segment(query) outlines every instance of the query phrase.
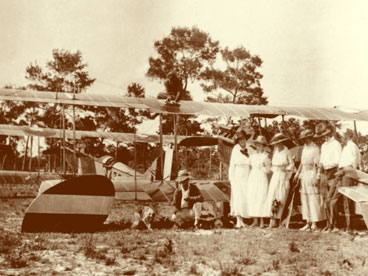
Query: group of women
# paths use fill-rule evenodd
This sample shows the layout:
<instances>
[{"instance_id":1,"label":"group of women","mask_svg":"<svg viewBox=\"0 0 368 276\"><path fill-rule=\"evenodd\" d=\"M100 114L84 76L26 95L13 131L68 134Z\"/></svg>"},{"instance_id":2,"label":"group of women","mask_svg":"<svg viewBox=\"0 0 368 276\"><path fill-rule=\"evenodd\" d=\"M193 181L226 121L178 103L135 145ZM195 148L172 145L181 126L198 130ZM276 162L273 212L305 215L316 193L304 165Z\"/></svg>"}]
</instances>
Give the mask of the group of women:
<instances>
[{"instance_id":1,"label":"group of women","mask_svg":"<svg viewBox=\"0 0 368 276\"><path fill-rule=\"evenodd\" d=\"M275 227L280 219L286 202L290 187L290 178L296 171L293 159L290 151L286 145L290 141L283 133L275 134L268 144L265 136L259 135L255 140L250 139L251 135L242 130L236 132L236 144L233 148L229 166L229 178L231 185L231 199L230 203L231 211L230 215L236 217L236 228L241 228L246 226L243 218L252 218L253 222L250 226L256 226L265 227L265 218L270 218L269 228ZM301 178L301 197L303 217L309 222L313 222L312 227L316 228L315 221L323 220L323 207L320 202L321 198L316 190L315 180L319 159L319 147L312 142L313 132L309 130L306 130L301 133L300 139L304 146L301 159L301 165L295 176ZM273 149L271 155L270 148Z\"/></svg>"}]
</instances>

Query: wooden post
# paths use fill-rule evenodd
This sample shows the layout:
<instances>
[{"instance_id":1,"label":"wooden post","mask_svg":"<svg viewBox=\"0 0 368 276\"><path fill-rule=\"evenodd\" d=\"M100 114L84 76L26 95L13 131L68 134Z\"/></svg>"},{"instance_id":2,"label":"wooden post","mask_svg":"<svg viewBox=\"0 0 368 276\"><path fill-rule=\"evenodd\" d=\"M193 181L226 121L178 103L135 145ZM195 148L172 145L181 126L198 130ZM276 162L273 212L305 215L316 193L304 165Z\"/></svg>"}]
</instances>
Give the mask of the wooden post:
<instances>
[{"instance_id":1,"label":"wooden post","mask_svg":"<svg viewBox=\"0 0 368 276\"><path fill-rule=\"evenodd\" d=\"M65 139L66 135L65 130L65 115L64 104L62 107L62 119L63 131L62 148L62 161L63 171L64 177L66 174L66 151L65 147L66 147Z\"/></svg>"},{"instance_id":2,"label":"wooden post","mask_svg":"<svg viewBox=\"0 0 368 276\"><path fill-rule=\"evenodd\" d=\"M162 115L161 112L159 116L160 122L160 131L159 129L160 133L160 176L163 182L163 168L164 164L163 155L163 132L162 119Z\"/></svg>"},{"instance_id":3,"label":"wooden post","mask_svg":"<svg viewBox=\"0 0 368 276\"><path fill-rule=\"evenodd\" d=\"M22 169L24 172L25 168L26 161L28 150L29 136L27 136L26 143L25 151L23 160L22 165Z\"/></svg>"},{"instance_id":4,"label":"wooden post","mask_svg":"<svg viewBox=\"0 0 368 276\"><path fill-rule=\"evenodd\" d=\"M38 154L38 160L37 158L38 164L38 177L40 177L40 163L41 165L40 158L40 136L37 136L38 140L37 141L38 151L37 156Z\"/></svg>"},{"instance_id":5,"label":"wooden post","mask_svg":"<svg viewBox=\"0 0 368 276\"><path fill-rule=\"evenodd\" d=\"M73 110L73 142L73 160L72 164L73 168L73 176L75 176L77 172L77 168L76 159L77 161L76 154L76 134L75 117L75 105L72 106ZM75 93L74 94L75 96Z\"/></svg>"},{"instance_id":6,"label":"wooden post","mask_svg":"<svg viewBox=\"0 0 368 276\"><path fill-rule=\"evenodd\" d=\"M177 136L177 122L179 118L177 113L173 115L174 123L174 165L174 172L173 172L176 177L177 174L179 165L178 162L178 153Z\"/></svg>"},{"instance_id":7,"label":"wooden post","mask_svg":"<svg viewBox=\"0 0 368 276\"><path fill-rule=\"evenodd\" d=\"M30 151L29 166L29 171L32 171L32 157L33 141L33 136L31 136L30 139Z\"/></svg>"},{"instance_id":8,"label":"wooden post","mask_svg":"<svg viewBox=\"0 0 368 276\"><path fill-rule=\"evenodd\" d=\"M224 179L223 178L222 171L223 164L221 160L220 163L219 170L220 176L220 180Z\"/></svg>"},{"instance_id":9,"label":"wooden post","mask_svg":"<svg viewBox=\"0 0 368 276\"><path fill-rule=\"evenodd\" d=\"M134 176L135 192L135 201L137 201L137 171L136 173L137 167L137 156L136 139L136 128L134 124L134 160L135 164L134 169Z\"/></svg>"},{"instance_id":10,"label":"wooden post","mask_svg":"<svg viewBox=\"0 0 368 276\"><path fill-rule=\"evenodd\" d=\"M118 154L119 141L117 141L116 144L115 158L115 162L117 160Z\"/></svg>"},{"instance_id":11,"label":"wooden post","mask_svg":"<svg viewBox=\"0 0 368 276\"><path fill-rule=\"evenodd\" d=\"M356 121L355 120L353 121L354 125L354 133L356 141L357 142L358 142L357 139L358 139L358 135L357 130Z\"/></svg>"}]
</instances>

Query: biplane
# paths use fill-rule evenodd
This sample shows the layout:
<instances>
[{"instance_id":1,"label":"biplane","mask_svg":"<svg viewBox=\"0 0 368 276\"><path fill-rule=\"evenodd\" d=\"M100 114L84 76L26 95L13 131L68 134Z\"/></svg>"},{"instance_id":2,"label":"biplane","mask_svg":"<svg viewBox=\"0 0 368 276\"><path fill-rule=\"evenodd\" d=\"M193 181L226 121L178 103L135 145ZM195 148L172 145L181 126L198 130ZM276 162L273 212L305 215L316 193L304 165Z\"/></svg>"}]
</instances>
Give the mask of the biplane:
<instances>
[{"instance_id":1,"label":"biplane","mask_svg":"<svg viewBox=\"0 0 368 276\"><path fill-rule=\"evenodd\" d=\"M290 116L314 120L353 121L368 121L368 112L364 111L348 112L337 108L321 107L291 106L266 106L229 104L202 102L181 101L179 105L171 106L166 102L151 98L143 98L123 97L81 93L77 94L53 92L45 92L7 89L0 89L0 100L13 101L24 101L83 106L85 105L124 108L130 108L147 110L152 113L165 114L173 114L173 116L179 116L182 114L193 115L226 116L242 118L257 117L270 118ZM118 190L132 191L133 186L135 193L135 199L140 199L138 193L144 193L149 195L152 200L163 199L167 200L169 195L173 192L174 186L169 182L161 182L154 186L150 180L143 181L141 185L136 184L139 182L136 173L133 179L124 180L117 184ZM206 200L225 201L229 201L229 195L230 185L226 180L217 182L205 183L199 186ZM224 156L229 156L229 150L233 144L231 137L218 137L219 146L225 145ZM172 138L176 149L178 138L176 134ZM364 188L363 192L368 194L368 189ZM360 178L355 179L364 183ZM141 190L140 187L148 187Z\"/></svg>"}]
</instances>

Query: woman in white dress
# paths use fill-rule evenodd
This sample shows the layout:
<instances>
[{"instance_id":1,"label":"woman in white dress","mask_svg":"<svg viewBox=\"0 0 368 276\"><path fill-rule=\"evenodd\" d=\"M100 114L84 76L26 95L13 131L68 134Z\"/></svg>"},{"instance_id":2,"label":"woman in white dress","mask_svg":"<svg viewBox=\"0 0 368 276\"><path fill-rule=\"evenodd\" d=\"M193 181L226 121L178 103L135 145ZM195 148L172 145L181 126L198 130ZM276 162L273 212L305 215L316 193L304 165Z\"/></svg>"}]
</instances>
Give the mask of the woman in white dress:
<instances>
[{"instance_id":1,"label":"woman in white dress","mask_svg":"<svg viewBox=\"0 0 368 276\"><path fill-rule=\"evenodd\" d=\"M286 201L290 186L289 179L291 175L292 170L294 170L294 163L292 159L290 151L284 143L289 140L284 134L278 133L271 139L270 144L274 146L272 161L272 169L273 173L271 178L266 202L266 207L270 217L271 217L270 222L269 228L273 228L276 224L276 220L281 219L282 212Z\"/></svg>"},{"instance_id":2,"label":"woman in white dress","mask_svg":"<svg viewBox=\"0 0 368 276\"><path fill-rule=\"evenodd\" d=\"M247 148L247 140L251 135L246 134L244 130L236 132L236 138L237 144L233 148L230 160L229 169L229 179L231 186L230 213L230 215L237 218L236 227L237 228L245 227L246 225L242 219L248 217L248 213L246 199L246 192L247 184L250 168L250 160Z\"/></svg>"},{"instance_id":3,"label":"woman in white dress","mask_svg":"<svg viewBox=\"0 0 368 276\"><path fill-rule=\"evenodd\" d=\"M300 229L301 231L317 230L316 222L321 221L326 219L323 202L321 197L317 179L317 173L320 154L319 147L313 142L312 137L314 133L312 130L306 129L300 135L299 139L304 145L301 158L301 163L297 173L296 172L295 179L300 178L301 182L300 193L303 219L306 220L306 225Z\"/></svg>"},{"instance_id":4,"label":"woman in white dress","mask_svg":"<svg viewBox=\"0 0 368 276\"><path fill-rule=\"evenodd\" d=\"M264 228L264 218L269 216L265 205L267 197L268 189L268 175L267 175L270 171L271 161L268 155L265 151L265 147L267 143L265 136L258 136L254 142L257 147L257 152L253 154L250 158L251 169L248 180L247 199L248 211L248 215L254 218L251 227L258 226L258 225L262 228Z\"/></svg>"}]
</instances>

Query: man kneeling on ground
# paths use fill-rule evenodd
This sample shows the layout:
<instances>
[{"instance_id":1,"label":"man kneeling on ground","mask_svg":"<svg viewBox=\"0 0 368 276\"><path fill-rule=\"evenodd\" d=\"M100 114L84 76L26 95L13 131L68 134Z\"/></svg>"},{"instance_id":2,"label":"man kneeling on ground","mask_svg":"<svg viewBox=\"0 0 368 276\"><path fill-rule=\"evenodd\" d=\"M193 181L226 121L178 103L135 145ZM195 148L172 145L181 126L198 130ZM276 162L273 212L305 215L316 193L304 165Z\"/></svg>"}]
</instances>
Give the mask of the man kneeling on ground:
<instances>
[{"instance_id":1,"label":"man kneeling on ground","mask_svg":"<svg viewBox=\"0 0 368 276\"><path fill-rule=\"evenodd\" d=\"M198 223L200 218L203 198L198 188L195 184L189 183L190 179L190 173L186 170L181 170L178 174L176 181L178 182L178 187L175 192L173 198L173 203L176 208L176 210L172 217L172 220L181 226L194 219L194 227L198 227Z\"/></svg>"}]
</instances>

